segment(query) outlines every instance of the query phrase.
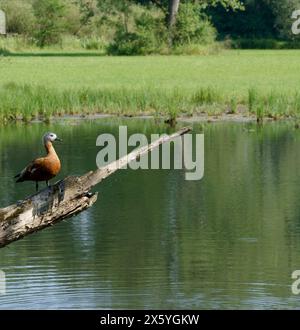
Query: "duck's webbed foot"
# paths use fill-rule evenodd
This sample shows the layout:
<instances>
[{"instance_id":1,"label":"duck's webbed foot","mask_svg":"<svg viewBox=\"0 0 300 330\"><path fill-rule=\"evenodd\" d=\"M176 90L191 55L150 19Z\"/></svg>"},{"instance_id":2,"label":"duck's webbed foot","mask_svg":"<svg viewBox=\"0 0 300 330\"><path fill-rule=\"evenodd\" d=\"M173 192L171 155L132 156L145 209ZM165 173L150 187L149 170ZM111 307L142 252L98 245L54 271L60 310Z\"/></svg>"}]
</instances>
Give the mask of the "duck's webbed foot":
<instances>
[{"instance_id":1,"label":"duck's webbed foot","mask_svg":"<svg viewBox=\"0 0 300 330\"><path fill-rule=\"evenodd\" d=\"M38 192L38 190L39 186L37 180L36 182L36 192Z\"/></svg>"}]
</instances>

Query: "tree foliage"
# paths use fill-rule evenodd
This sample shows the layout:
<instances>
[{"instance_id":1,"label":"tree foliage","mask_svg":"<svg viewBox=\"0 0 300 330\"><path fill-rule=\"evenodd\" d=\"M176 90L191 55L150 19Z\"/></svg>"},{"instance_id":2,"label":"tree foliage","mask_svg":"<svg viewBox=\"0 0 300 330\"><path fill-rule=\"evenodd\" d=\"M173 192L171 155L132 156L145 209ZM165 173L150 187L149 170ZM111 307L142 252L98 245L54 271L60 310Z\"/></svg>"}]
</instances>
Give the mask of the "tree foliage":
<instances>
[{"instance_id":1,"label":"tree foliage","mask_svg":"<svg viewBox=\"0 0 300 330\"><path fill-rule=\"evenodd\" d=\"M33 5L33 10L36 18L37 26L37 30L35 34L38 46L43 47L49 44L58 43L60 39L63 28L62 24L61 24L64 13L64 5L61 0L34 0Z\"/></svg>"},{"instance_id":2,"label":"tree foliage","mask_svg":"<svg viewBox=\"0 0 300 330\"><path fill-rule=\"evenodd\" d=\"M245 9L246 10L233 12L230 8L228 13L219 5L214 8L208 8L207 11L212 18L212 20L218 31L222 35L229 35L234 37L251 38L274 38L289 39L294 37L291 33L292 20L291 17L293 11L300 8L300 0L243 0Z\"/></svg>"},{"instance_id":3,"label":"tree foliage","mask_svg":"<svg viewBox=\"0 0 300 330\"><path fill-rule=\"evenodd\" d=\"M40 47L52 44L59 43L63 35L73 35L84 40L89 39L93 41L83 43L94 49L99 49L98 40L104 40L102 45L109 44L111 49L139 49L140 53L151 53L162 48L194 43L201 44L214 40L216 33L221 40L227 36L234 38L268 38L284 40L292 40L296 38L291 32L292 19L291 14L296 9L300 9L300 0L0 0L0 6L7 14L7 30L9 34L20 34L30 41L35 40ZM173 15L171 21L169 15Z\"/></svg>"},{"instance_id":4,"label":"tree foliage","mask_svg":"<svg viewBox=\"0 0 300 330\"><path fill-rule=\"evenodd\" d=\"M177 17L176 23L174 27L173 37L175 45L194 44L207 44L211 43L215 40L216 34L215 28L211 24L208 19L205 15L201 14L201 9L199 5L190 3L183 3L180 7Z\"/></svg>"}]
</instances>

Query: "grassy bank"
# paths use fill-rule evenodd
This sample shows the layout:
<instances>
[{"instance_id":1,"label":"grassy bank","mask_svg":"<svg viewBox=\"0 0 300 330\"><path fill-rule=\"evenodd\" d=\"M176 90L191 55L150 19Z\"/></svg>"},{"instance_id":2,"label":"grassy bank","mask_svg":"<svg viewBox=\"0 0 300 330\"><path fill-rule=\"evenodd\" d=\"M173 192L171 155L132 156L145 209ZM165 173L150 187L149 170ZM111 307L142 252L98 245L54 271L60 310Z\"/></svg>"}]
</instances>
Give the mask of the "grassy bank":
<instances>
[{"instance_id":1,"label":"grassy bank","mask_svg":"<svg viewBox=\"0 0 300 330\"><path fill-rule=\"evenodd\" d=\"M179 115L190 116L204 114L217 116L223 113L241 113L246 116L253 115L260 119L267 117L277 119L287 117L298 117L300 113L300 93L289 94L277 93L273 91L262 95L258 90L253 88L248 90L247 97L243 98L227 97L211 87L201 88L193 92L183 91L179 89L169 90L163 90L155 88L125 89L100 89L96 90L90 88L62 90L38 86L20 85L10 83L0 88L0 121L4 122L21 119L27 121L37 118L47 120L54 116L61 116L71 114L79 114L83 115L101 113L132 116L145 114L175 119Z\"/></svg>"},{"instance_id":2,"label":"grassy bank","mask_svg":"<svg viewBox=\"0 0 300 330\"><path fill-rule=\"evenodd\" d=\"M96 53L100 55L104 55L105 53L106 44L104 42L101 38L93 37L86 37L78 38L70 36L63 36L60 43L54 45L46 46L42 48L38 47L33 41L34 40L29 39L24 36L9 36L5 38L0 36L0 55L30 54L35 53L40 54L55 53L53 54L70 53L77 53L75 52L87 53L91 52Z\"/></svg>"},{"instance_id":3,"label":"grassy bank","mask_svg":"<svg viewBox=\"0 0 300 330\"><path fill-rule=\"evenodd\" d=\"M277 118L288 116L298 116L300 112L300 93L297 89L300 84L300 77L298 73L300 66L299 57L300 51L225 51L218 55L202 56L160 56L138 57L114 57L80 56L65 56L61 53L54 56L34 56L33 55L0 57L0 120L5 121L20 118L27 120L37 117L49 118L54 115L96 113L106 113L126 115L148 114L161 115L168 117L175 117L180 114L191 115L202 113L216 115L226 112L241 112L246 115L253 114L260 118L266 116Z\"/></svg>"}]
</instances>

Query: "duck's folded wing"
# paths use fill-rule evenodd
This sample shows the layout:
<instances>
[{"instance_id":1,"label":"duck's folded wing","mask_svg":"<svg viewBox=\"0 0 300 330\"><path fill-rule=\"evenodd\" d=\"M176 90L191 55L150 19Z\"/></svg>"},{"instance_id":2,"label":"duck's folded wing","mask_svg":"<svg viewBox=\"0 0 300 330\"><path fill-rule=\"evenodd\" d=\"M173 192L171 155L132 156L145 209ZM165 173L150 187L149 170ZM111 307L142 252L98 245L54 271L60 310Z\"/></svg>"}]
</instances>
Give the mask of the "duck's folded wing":
<instances>
[{"instance_id":1,"label":"duck's folded wing","mask_svg":"<svg viewBox=\"0 0 300 330\"><path fill-rule=\"evenodd\" d=\"M42 168L45 161L45 159L43 158L39 158L34 160L17 175L16 176L15 178L18 178L17 182L21 182L28 179L32 179L31 178L35 173L37 171L41 168Z\"/></svg>"}]
</instances>

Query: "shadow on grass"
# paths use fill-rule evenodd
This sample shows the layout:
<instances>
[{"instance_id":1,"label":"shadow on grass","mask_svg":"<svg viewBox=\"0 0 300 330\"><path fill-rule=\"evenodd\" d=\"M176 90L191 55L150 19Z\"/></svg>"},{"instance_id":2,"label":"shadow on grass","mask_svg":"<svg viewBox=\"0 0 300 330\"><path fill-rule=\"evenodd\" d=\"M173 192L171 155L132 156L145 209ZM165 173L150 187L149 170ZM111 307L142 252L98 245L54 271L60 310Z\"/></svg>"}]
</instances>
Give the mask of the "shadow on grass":
<instances>
[{"instance_id":1,"label":"shadow on grass","mask_svg":"<svg viewBox=\"0 0 300 330\"><path fill-rule=\"evenodd\" d=\"M106 56L105 54L97 52L12 52L5 50L3 51L2 52L0 48L0 56L13 57L89 57L102 56Z\"/></svg>"}]
</instances>

